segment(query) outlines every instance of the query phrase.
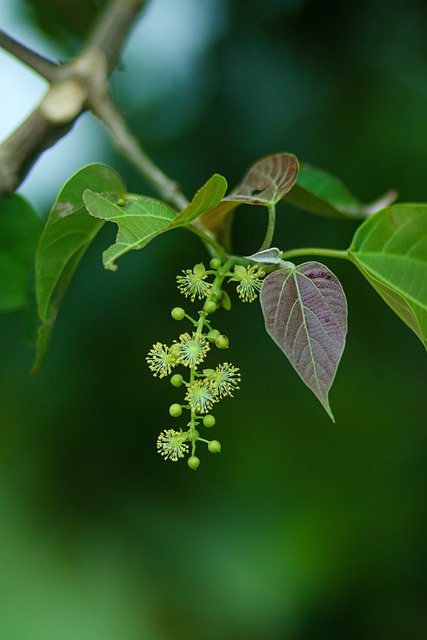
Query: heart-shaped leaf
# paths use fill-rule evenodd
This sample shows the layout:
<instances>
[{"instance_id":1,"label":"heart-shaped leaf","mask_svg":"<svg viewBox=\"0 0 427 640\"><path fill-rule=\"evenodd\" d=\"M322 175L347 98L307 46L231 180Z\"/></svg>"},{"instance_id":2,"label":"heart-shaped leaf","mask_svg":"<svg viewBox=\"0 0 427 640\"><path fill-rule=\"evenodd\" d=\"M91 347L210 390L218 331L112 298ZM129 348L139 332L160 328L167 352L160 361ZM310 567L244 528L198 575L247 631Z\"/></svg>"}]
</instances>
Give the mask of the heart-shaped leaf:
<instances>
[{"instance_id":1,"label":"heart-shaped leaf","mask_svg":"<svg viewBox=\"0 0 427 640\"><path fill-rule=\"evenodd\" d=\"M398 204L387 208L377 213L367 220L357 229L348 254L370 283L393 310L416 334L427 348L427 204Z\"/></svg>"},{"instance_id":2,"label":"heart-shaped leaf","mask_svg":"<svg viewBox=\"0 0 427 640\"><path fill-rule=\"evenodd\" d=\"M40 319L42 323L38 330L36 359L32 371L38 370L45 355L60 303L67 287L84 253L104 223L92 218L87 214L82 198L84 190L89 186L95 189L120 193L124 193L124 185L117 173L105 165L96 164L85 167L78 172L64 185L48 218L37 249L36 260L36 294Z\"/></svg>"},{"instance_id":3,"label":"heart-shaped leaf","mask_svg":"<svg viewBox=\"0 0 427 640\"><path fill-rule=\"evenodd\" d=\"M303 164L300 169L295 186L285 197L286 201L306 211L328 217L355 219L364 219L376 212L391 204L397 198L397 194L394 190L388 192L370 204L362 204L359 199L352 195L345 185L335 177L327 172L307 164Z\"/></svg>"},{"instance_id":4,"label":"heart-shaped leaf","mask_svg":"<svg viewBox=\"0 0 427 640\"><path fill-rule=\"evenodd\" d=\"M282 153L265 157L254 164L249 170L238 187L230 195L225 197L218 205L202 215L200 219L203 226L217 237L225 246L229 245L229 237L231 212L242 204L273 206L278 202L291 190L295 183L298 175L299 166L297 158L293 155L288 153Z\"/></svg>"},{"instance_id":5,"label":"heart-shaped leaf","mask_svg":"<svg viewBox=\"0 0 427 640\"><path fill-rule=\"evenodd\" d=\"M334 420L329 403L328 396L332 384L344 349L347 329L347 304L344 292L336 276L325 266L317 262L307 262L291 269L280 269L267 276L262 285L260 297L267 332L287 357L306 385L310 388L320 401L332 420Z\"/></svg>"},{"instance_id":6,"label":"heart-shaped leaf","mask_svg":"<svg viewBox=\"0 0 427 640\"><path fill-rule=\"evenodd\" d=\"M220 202L227 190L227 182L225 178L218 174L214 174L196 193L189 205L176 216L172 226L182 226L186 225L198 217L203 213L215 207Z\"/></svg>"},{"instance_id":7,"label":"heart-shaped leaf","mask_svg":"<svg viewBox=\"0 0 427 640\"><path fill-rule=\"evenodd\" d=\"M21 308L26 302L30 279L34 262L37 243L42 230L42 223L33 209L21 196L15 194L10 198L0 198L0 311L9 311Z\"/></svg>"},{"instance_id":8,"label":"heart-shaped leaf","mask_svg":"<svg viewBox=\"0 0 427 640\"><path fill-rule=\"evenodd\" d=\"M176 212L167 205L155 199L147 198L132 200L119 204L120 200L116 195L96 193L88 189L83 194L84 202L89 213L96 218L117 223L118 231L115 244L111 245L103 254L104 267L114 271L118 268L115 262L119 257L132 250L141 249L157 236L167 230L176 217Z\"/></svg>"}]
</instances>

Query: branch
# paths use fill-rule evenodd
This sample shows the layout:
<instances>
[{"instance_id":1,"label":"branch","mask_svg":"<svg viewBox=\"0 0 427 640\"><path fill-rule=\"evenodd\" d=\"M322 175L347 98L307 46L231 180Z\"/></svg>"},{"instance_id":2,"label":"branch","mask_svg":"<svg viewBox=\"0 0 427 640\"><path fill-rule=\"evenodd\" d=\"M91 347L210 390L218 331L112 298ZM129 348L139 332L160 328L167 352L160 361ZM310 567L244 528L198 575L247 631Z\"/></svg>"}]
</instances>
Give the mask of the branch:
<instances>
[{"instance_id":1,"label":"branch","mask_svg":"<svg viewBox=\"0 0 427 640\"><path fill-rule=\"evenodd\" d=\"M103 53L107 62L108 75L114 69L118 61L119 57L124 41L143 6L146 4L147 0L110 0L108 6L95 25L85 44L85 50L96 50Z\"/></svg>"},{"instance_id":2,"label":"branch","mask_svg":"<svg viewBox=\"0 0 427 640\"><path fill-rule=\"evenodd\" d=\"M156 190L160 194L161 198L177 207L179 210L183 209L188 205L188 201L179 190L177 183L166 176L151 160L142 149L138 141L129 130L124 119L112 101L106 95L102 96L97 95L94 99L90 106L93 113L101 120L108 130L118 148L134 165L147 180Z\"/></svg>"},{"instance_id":3,"label":"branch","mask_svg":"<svg viewBox=\"0 0 427 640\"><path fill-rule=\"evenodd\" d=\"M50 78L51 85L38 107L0 146L0 195L11 195L22 181L33 164L44 150L55 143L67 133L78 118L88 108L89 98L95 86L99 92L100 83L104 83L104 90L106 94L106 83L109 75L117 62L119 54L130 29L146 0L111 0L100 17L87 41L82 53L70 62L61 66L41 65L45 74L55 71L54 76ZM0 44L19 59L35 70L40 73L40 61L45 59L16 42L5 34Z\"/></svg>"},{"instance_id":4,"label":"branch","mask_svg":"<svg viewBox=\"0 0 427 640\"><path fill-rule=\"evenodd\" d=\"M58 65L54 62L42 56L14 39L3 31L0 29L0 47L11 54L30 68L50 82L54 81L56 72Z\"/></svg>"}]
</instances>

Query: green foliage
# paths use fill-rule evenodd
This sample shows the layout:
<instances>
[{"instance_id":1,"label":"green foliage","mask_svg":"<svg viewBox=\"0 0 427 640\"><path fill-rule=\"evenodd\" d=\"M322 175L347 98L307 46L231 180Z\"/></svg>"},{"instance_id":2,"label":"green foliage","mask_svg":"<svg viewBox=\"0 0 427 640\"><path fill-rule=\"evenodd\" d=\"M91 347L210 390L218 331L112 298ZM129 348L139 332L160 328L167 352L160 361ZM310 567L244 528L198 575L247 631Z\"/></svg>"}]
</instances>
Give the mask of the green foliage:
<instances>
[{"instance_id":1,"label":"green foliage","mask_svg":"<svg viewBox=\"0 0 427 640\"><path fill-rule=\"evenodd\" d=\"M114 194L95 193L88 189L83 196L84 202L89 213L96 218L116 223L119 228L115 244L109 247L103 254L103 261L105 268L115 271L117 267L115 261L129 251L143 248L152 240L163 232L179 227L186 227L201 214L215 206L221 199L227 188L227 182L222 176L215 174L195 195L189 205L178 214L166 204L155 199L147 198L133 199L123 202Z\"/></svg>"},{"instance_id":2,"label":"green foliage","mask_svg":"<svg viewBox=\"0 0 427 640\"><path fill-rule=\"evenodd\" d=\"M350 192L344 184L334 176L325 171L307 164L303 164L300 169L295 186L285 197L287 201L295 206L312 213L335 218L363 219L394 201L397 195L394 191L388 192L372 203L364 204L354 196Z\"/></svg>"},{"instance_id":3,"label":"green foliage","mask_svg":"<svg viewBox=\"0 0 427 640\"><path fill-rule=\"evenodd\" d=\"M297 267L282 256L315 254L351 260L390 306L427 346L427 205L396 205L371 213L390 199L391 193L371 205L363 205L332 175L305 165L298 175L299 164L295 156L285 153L266 157L254 164L231 195L225 196L227 181L216 173L199 189L189 204L180 213L157 199L126 195L120 178L108 167L93 165L78 172L63 188L49 217L38 247L36 259L36 288L41 322L35 369L39 366L45 354L60 300L83 254L105 220L118 225L117 241L103 253L104 268L117 270L116 260L130 250L141 249L163 232L182 226L201 237L214 255L208 271L201 262L177 277L178 290L191 300L204 299L194 335L182 334L175 347L156 343L147 358L154 375L169 375L178 362L192 366L192 379L188 381L180 374L171 375L172 386L185 388L185 399L192 412L190 431L165 430L160 437L159 451L168 459L177 460L187 454L190 442L192 456L195 452L197 415L206 413L215 401L210 385L197 378L197 366L204 358L210 344L221 350L229 348L229 339L207 323L207 318L219 308L231 310L231 298L222 286L224 278L236 283L237 292L244 303L256 299L262 283L261 304L267 332L283 352L306 385L312 390L333 421L329 393L344 349L347 329L347 303L341 284L329 268L318 262L305 262ZM283 253L279 248L270 246L275 227L274 206L285 197L290 202L315 213L351 218L367 218L358 229L349 252L324 249L301 249ZM240 257L227 254L233 210L242 203L267 206L269 213L269 227L261 249L250 256ZM191 319L180 306L170 312L175 320ZM180 417L183 405L173 403L170 415ZM215 254L227 257L226 268Z\"/></svg>"},{"instance_id":4,"label":"green foliage","mask_svg":"<svg viewBox=\"0 0 427 640\"><path fill-rule=\"evenodd\" d=\"M33 370L37 372L46 353L61 300L70 281L84 253L104 223L88 216L82 199L83 193L88 186L105 191L124 192L124 185L116 172L106 166L98 164L85 167L75 174L63 187L49 215L38 246L36 256L36 294L41 324L38 331L37 352Z\"/></svg>"},{"instance_id":5,"label":"green foliage","mask_svg":"<svg viewBox=\"0 0 427 640\"><path fill-rule=\"evenodd\" d=\"M77 37L82 40L86 35L99 11L100 7L105 4L106 0L73 0L73 2L64 2L64 0L26 0L31 7L35 19L38 23L41 29L51 38L58 39L63 46L65 37L71 42L73 38Z\"/></svg>"},{"instance_id":6,"label":"green foliage","mask_svg":"<svg viewBox=\"0 0 427 640\"><path fill-rule=\"evenodd\" d=\"M225 178L218 174L214 174L197 192L187 207L177 215L172 226L182 226L187 225L202 214L214 208L222 199L227 189L227 182Z\"/></svg>"},{"instance_id":7,"label":"green foliage","mask_svg":"<svg viewBox=\"0 0 427 640\"><path fill-rule=\"evenodd\" d=\"M23 307L27 301L31 275L33 271L36 246L42 230L42 223L33 209L21 196L15 194L10 198L0 198L0 311L11 311Z\"/></svg>"},{"instance_id":8,"label":"green foliage","mask_svg":"<svg viewBox=\"0 0 427 640\"><path fill-rule=\"evenodd\" d=\"M146 198L131 200L119 205L117 195L96 193L87 189L82 197L89 213L95 218L108 221L115 222L119 228L115 244L111 245L103 254L103 261L105 268L113 271L117 270L116 260L129 251L143 248L152 240L167 229L176 217L176 213L169 206L154 199Z\"/></svg>"},{"instance_id":9,"label":"green foliage","mask_svg":"<svg viewBox=\"0 0 427 640\"><path fill-rule=\"evenodd\" d=\"M355 235L349 254L351 258L373 287L402 320L412 329L427 349L427 204L398 204L387 208L375 214L360 226Z\"/></svg>"}]
</instances>

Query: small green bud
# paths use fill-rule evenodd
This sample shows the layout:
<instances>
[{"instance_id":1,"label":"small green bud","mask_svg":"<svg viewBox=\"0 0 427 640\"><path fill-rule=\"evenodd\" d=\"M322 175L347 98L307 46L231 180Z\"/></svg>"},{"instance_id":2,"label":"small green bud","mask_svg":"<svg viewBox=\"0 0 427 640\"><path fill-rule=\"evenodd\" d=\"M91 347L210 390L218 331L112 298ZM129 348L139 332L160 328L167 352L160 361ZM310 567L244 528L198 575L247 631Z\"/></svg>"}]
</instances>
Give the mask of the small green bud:
<instances>
[{"instance_id":1,"label":"small green bud","mask_svg":"<svg viewBox=\"0 0 427 640\"><path fill-rule=\"evenodd\" d=\"M204 265L202 264L204 263L198 263L200 264L196 264L193 268L193 274L197 277L202 278L205 274L206 270Z\"/></svg>"},{"instance_id":2,"label":"small green bud","mask_svg":"<svg viewBox=\"0 0 427 640\"><path fill-rule=\"evenodd\" d=\"M183 378L181 374L174 374L170 379L171 384L175 387L179 387L182 386L183 382Z\"/></svg>"},{"instance_id":3,"label":"small green bud","mask_svg":"<svg viewBox=\"0 0 427 640\"><path fill-rule=\"evenodd\" d=\"M216 440L213 440L209 442L208 446L208 450L212 453L217 453L221 452L221 446L220 442Z\"/></svg>"},{"instance_id":4,"label":"small green bud","mask_svg":"<svg viewBox=\"0 0 427 640\"><path fill-rule=\"evenodd\" d=\"M125 204L125 200L123 198L119 198L117 202L117 203L119 206L123 206Z\"/></svg>"},{"instance_id":5,"label":"small green bud","mask_svg":"<svg viewBox=\"0 0 427 640\"><path fill-rule=\"evenodd\" d=\"M220 268L221 264L221 260L217 258L212 258L210 262L210 266L211 268L216 270Z\"/></svg>"},{"instance_id":6,"label":"small green bud","mask_svg":"<svg viewBox=\"0 0 427 640\"><path fill-rule=\"evenodd\" d=\"M172 318L178 321L182 320L185 316L185 312L183 308L179 307L174 307L171 312L171 314Z\"/></svg>"},{"instance_id":7,"label":"small green bud","mask_svg":"<svg viewBox=\"0 0 427 640\"><path fill-rule=\"evenodd\" d=\"M220 335L220 334L219 330L215 329L214 329L210 331L209 332L206 336L209 341L210 342L212 343L216 341L216 340Z\"/></svg>"},{"instance_id":8,"label":"small green bud","mask_svg":"<svg viewBox=\"0 0 427 640\"><path fill-rule=\"evenodd\" d=\"M204 416L203 421L204 426L209 428L214 426L216 422L214 415L208 414Z\"/></svg>"},{"instance_id":9,"label":"small green bud","mask_svg":"<svg viewBox=\"0 0 427 640\"><path fill-rule=\"evenodd\" d=\"M222 349L227 349L229 346L229 342L228 338L224 335L220 335L215 341L215 344L217 348Z\"/></svg>"},{"instance_id":10,"label":"small green bud","mask_svg":"<svg viewBox=\"0 0 427 640\"><path fill-rule=\"evenodd\" d=\"M195 470L199 467L200 463L200 459L196 456L190 456L187 461L189 468Z\"/></svg>"},{"instance_id":11,"label":"small green bud","mask_svg":"<svg viewBox=\"0 0 427 640\"><path fill-rule=\"evenodd\" d=\"M169 408L169 414L173 417L179 417L182 413L182 406L177 403L173 403Z\"/></svg>"},{"instance_id":12,"label":"small green bud","mask_svg":"<svg viewBox=\"0 0 427 640\"><path fill-rule=\"evenodd\" d=\"M217 308L217 307L216 303L212 300L207 300L204 304L203 308L206 313L211 314L215 312Z\"/></svg>"}]
</instances>

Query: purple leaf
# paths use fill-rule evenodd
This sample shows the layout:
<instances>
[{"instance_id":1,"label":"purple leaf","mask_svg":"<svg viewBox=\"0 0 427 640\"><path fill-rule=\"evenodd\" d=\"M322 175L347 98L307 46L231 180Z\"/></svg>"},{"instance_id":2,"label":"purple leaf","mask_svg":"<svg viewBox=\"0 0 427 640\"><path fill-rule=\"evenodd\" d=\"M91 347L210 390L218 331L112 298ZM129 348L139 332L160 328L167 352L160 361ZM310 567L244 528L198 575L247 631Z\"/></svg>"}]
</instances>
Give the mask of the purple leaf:
<instances>
[{"instance_id":1,"label":"purple leaf","mask_svg":"<svg viewBox=\"0 0 427 640\"><path fill-rule=\"evenodd\" d=\"M226 248L231 249L231 234L232 214L237 207L243 204L269 206L276 205L293 187L297 179L299 168L298 160L293 154L285 153L279 153L263 158L252 165L241 182L230 195L225 197L214 207L202 213L200 221L204 228L213 233Z\"/></svg>"},{"instance_id":2,"label":"purple leaf","mask_svg":"<svg viewBox=\"0 0 427 640\"><path fill-rule=\"evenodd\" d=\"M333 421L334 419L329 403L328 397L344 348L347 329L347 305L345 295L340 283L334 274L325 266L317 262L308 262L291 269L280 269L266 277L262 286L260 300L268 333L287 357L304 382L318 398Z\"/></svg>"}]
</instances>

